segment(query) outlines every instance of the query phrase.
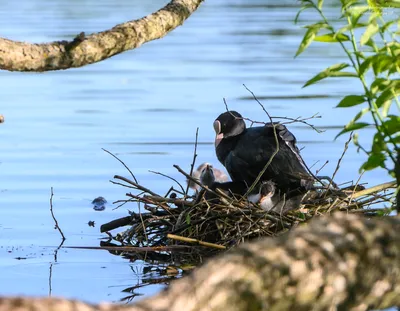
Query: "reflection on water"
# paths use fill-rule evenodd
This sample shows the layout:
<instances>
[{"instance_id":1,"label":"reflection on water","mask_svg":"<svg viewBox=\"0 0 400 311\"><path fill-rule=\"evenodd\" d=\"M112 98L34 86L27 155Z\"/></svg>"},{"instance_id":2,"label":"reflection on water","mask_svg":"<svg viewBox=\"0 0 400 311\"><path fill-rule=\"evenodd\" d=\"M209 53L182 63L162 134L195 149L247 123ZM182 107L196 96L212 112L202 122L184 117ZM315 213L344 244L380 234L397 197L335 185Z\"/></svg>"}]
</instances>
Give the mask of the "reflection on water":
<instances>
[{"instance_id":1,"label":"reflection on water","mask_svg":"<svg viewBox=\"0 0 400 311\"><path fill-rule=\"evenodd\" d=\"M243 86L250 88L273 116L308 117L318 113L323 117L309 121L327 131L319 135L304 124L292 125L307 163L330 161L321 173L328 175L332 173L347 137L333 141L339 126L348 122L356 109L349 108L346 112L334 108L342 95L360 87L355 81L337 79L304 89L303 84L320 70L345 58L334 46L313 44L307 52L297 59L293 57L304 31L291 23L299 7L290 1L269 2L258 0L205 1L198 11L182 26L163 39L151 42L136 50L123 53L103 62L82 68L41 74L1 72L1 112L7 120L0 127L1 208L0 213L0 271L2 278L0 289L2 294L48 295L48 276L50 263L54 263L54 251L60 240L49 213L50 187L54 189L54 212L66 237L65 246L98 246L103 235L99 233L99 226L113 219L127 215L127 209L136 209L135 205L95 212L91 203L94 197L103 196L111 203L124 197L126 190L108 183L114 174L129 175L124 167L101 148L118 155L130 168L141 183L161 193L167 192L172 182L148 171L152 170L163 173L184 182L183 178L171 165L178 164L188 171L192 160L196 128L199 128L198 163L209 162L219 167L214 153L212 121L225 109L222 98L226 98L229 107L254 120L267 120L259 106ZM0 25L3 37L30 42L42 42L72 38L82 31L88 33L101 31L128 20L141 17L162 7L167 1L101 1L66 1L23 0L3 2L0 14ZM92 301L117 301L126 295L121 290L142 283L148 273L132 274L131 269L141 269L139 260L131 264L124 259L104 252L61 248L56 262L52 267L52 294ZM337 178L339 182L357 179L362 157L351 147L344 159ZM386 180L386 176L376 171L365 175L364 180L375 184ZM141 294L149 295L158 291L161 287L154 285L141 289ZM367 143L372 132L364 131L359 139ZM93 220L94 226L87 226Z\"/></svg>"}]
</instances>

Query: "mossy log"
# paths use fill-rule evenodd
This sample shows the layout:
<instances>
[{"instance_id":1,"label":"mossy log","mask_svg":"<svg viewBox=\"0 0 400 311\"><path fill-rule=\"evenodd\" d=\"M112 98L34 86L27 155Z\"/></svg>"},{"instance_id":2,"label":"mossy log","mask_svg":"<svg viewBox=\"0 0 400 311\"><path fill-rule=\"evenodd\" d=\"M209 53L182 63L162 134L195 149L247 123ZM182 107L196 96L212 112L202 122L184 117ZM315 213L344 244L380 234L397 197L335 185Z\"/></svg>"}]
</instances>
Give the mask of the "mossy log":
<instances>
[{"instance_id":1,"label":"mossy log","mask_svg":"<svg viewBox=\"0 0 400 311\"><path fill-rule=\"evenodd\" d=\"M9 40L4 38L0 38L0 69L11 71L32 71L39 72L64 69L83 66L89 64L101 61L119 53L136 48L147 42L161 38L174 29L179 26L196 10L203 0L173 0L163 8L156 12L140 19L120 24L108 30L86 36L83 32L75 37L72 41L59 41L48 43L38 44L34 44Z\"/></svg>"},{"instance_id":2,"label":"mossy log","mask_svg":"<svg viewBox=\"0 0 400 311\"><path fill-rule=\"evenodd\" d=\"M72 310L77 311L102 310L156 311L167 310L274 310L358 310L382 309L400 304L400 219L395 217L368 219L362 216L336 212L332 217L326 216L317 218L309 223L277 238L265 238L255 242L245 244L211 260L188 276L174 282L165 291L132 305L113 305L109 304L91 305L77 301L48 298L9 298L5 297L0 299L0 311Z\"/></svg>"}]
</instances>

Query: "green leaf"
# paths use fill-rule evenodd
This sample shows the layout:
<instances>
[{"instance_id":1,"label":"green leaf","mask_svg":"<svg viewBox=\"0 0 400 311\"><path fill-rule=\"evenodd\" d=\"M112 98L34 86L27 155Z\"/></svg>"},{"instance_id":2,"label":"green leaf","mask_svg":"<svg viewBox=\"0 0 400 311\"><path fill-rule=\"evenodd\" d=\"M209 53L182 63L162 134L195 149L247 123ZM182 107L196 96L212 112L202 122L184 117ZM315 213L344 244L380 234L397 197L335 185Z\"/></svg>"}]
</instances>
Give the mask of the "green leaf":
<instances>
[{"instance_id":1,"label":"green leaf","mask_svg":"<svg viewBox=\"0 0 400 311\"><path fill-rule=\"evenodd\" d=\"M371 58L369 57L363 62L362 62L359 68L359 72L360 76L364 75L364 74L371 66Z\"/></svg>"},{"instance_id":2,"label":"green leaf","mask_svg":"<svg viewBox=\"0 0 400 311\"><path fill-rule=\"evenodd\" d=\"M400 135L396 135L398 136L392 137L392 139L396 144L399 143L400 143Z\"/></svg>"},{"instance_id":3,"label":"green leaf","mask_svg":"<svg viewBox=\"0 0 400 311\"><path fill-rule=\"evenodd\" d=\"M328 77L356 77L357 79L358 75L357 74L348 72L337 72L333 71L335 72L322 72L318 74L308 81L307 81L305 85L303 85L303 88L310 85L315 83L319 81Z\"/></svg>"},{"instance_id":4,"label":"green leaf","mask_svg":"<svg viewBox=\"0 0 400 311\"><path fill-rule=\"evenodd\" d=\"M330 77L353 77L358 78L358 75L356 73L348 72L331 72Z\"/></svg>"},{"instance_id":5,"label":"green leaf","mask_svg":"<svg viewBox=\"0 0 400 311\"><path fill-rule=\"evenodd\" d=\"M323 0L318 0L317 5L317 6L321 11L323 4Z\"/></svg>"},{"instance_id":6,"label":"green leaf","mask_svg":"<svg viewBox=\"0 0 400 311\"><path fill-rule=\"evenodd\" d=\"M299 18L301 13L305 10L311 8L313 8L313 5L311 4L307 4L301 7L301 8L296 15L294 20L294 24L297 24Z\"/></svg>"},{"instance_id":7,"label":"green leaf","mask_svg":"<svg viewBox=\"0 0 400 311\"><path fill-rule=\"evenodd\" d=\"M336 135L335 139L336 139L343 134L349 132L360 129L366 127L370 125L369 123L361 122L354 122L356 123L351 122L350 123L346 125L344 129Z\"/></svg>"},{"instance_id":8,"label":"green leaf","mask_svg":"<svg viewBox=\"0 0 400 311\"><path fill-rule=\"evenodd\" d=\"M375 75L377 75L389 69L392 65L394 60L389 56L385 53L382 53L378 54L371 56L371 62L374 72Z\"/></svg>"},{"instance_id":9,"label":"green leaf","mask_svg":"<svg viewBox=\"0 0 400 311\"><path fill-rule=\"evenodd\" d=\"M358 133L354 133L352 138L353 142L356 146L359 146L359 139L358 141L359 136Z\"/></svg>"},{"instance_id":10,"label":"green leaf","mask_svg":"<svg viewBox=\"0 0 400 311\"><path fill-rule=\"evenodd\" d=\"M349 95L345 97L344 97L336 107L350 107L358 105L365 102L366 100L364 96L356 95Z\"/></svg>"},{"instance_id":11,"label":"green leaf","mask_svg":"<svg viewBox=\"0 0 400 311\"><path fill-rule=\"evenodd\" d=\"M325 69L324 71L336 72L341 70L350 66L348 63L339 63L335 64Z\"/></svg>"},{"instance_id":12,"label":"green leaf","mask_svg":"<svg viewBox=\"0 0 400 311\"><path fill-rule=\"evenodd\" d=\"M350 24L343 27L338 30L337 33L344 33L344 32L358 28L366 27L369 24L363 23L353 23L355 24Z\"/></svg>"},{"instance_id":13,"label":"green leaf","mask_svg":"<svg viewBox=\"0 0 400 311\"><path fill-rule=\"evenodd\" d=\"M368 25L366 30L362 36L360 42L360 44L361 46L368 42L379 30L379 26L375 23L372 23Z\"/></svg>"},{"instance_id":14,"label":"green leaf","mask_svg":"<svg viewBox=\"0 0 400 311\"><path fill-rule=\"evenodd\" d=\"M385 166L384 161L385 163L386 158L384 154L380 153L372 153L369 157L367 161L361 166L361 170L365 170L366 171L374 169L378 167L380 167L384 168Z\"/></svg>"},{"instance_id":15,"label":"green leaf","mask_svg":"<svg viewBox=\"0 0 400 311\"><path fill-rule=\"evenodd\" d=\"M367 107L365 108L364 108L359 112L357 114L352 120L350 123L354 123L364 115L371 110L369 109L371 108Z\"/></svg>"},{"instance_id":16,"label":"green leaf","mask_svg":"<svg viewBox=\"0 0 400 311\"><path fill-rule=\"evenodd\" d=\"M301 43L300 44L295 56L296 57L304 51L311 43L314 39L316 35L319 31L321 28L326 27L326 24L322 23L319 23L317 24L306 26L308 29L305 34Z\"/></svg>"},{"instance_id":17,"label":"green leaf","mask_svg":"<svg viewBox=\"0 0 400 311\"><path fill-rule=\"evenodd\" d=\"M371 14L369 16L368 23L372 23L376 22L376 21L380 16L381 18L382 12L382 8L379 6L374 5L370 5L371 9L370 12Z\"/></svg>"},{"instance_id":18,"label":"green leaf","mask_svg":"<svg viewBox=\"0 0 400 311\"><path fill-rule=\"evenodd\" d=\"M373 52L378 53L379 49L378 47L372 39L370 39L364 44L367 46L371 47L372 49L373 50L368 52Z\"/></svg>"},{"instance_id":19,"label":"green leaf","mask_svg":"<svg viewBox=\"0 0 400 311\"><path fill-rule=\"evenodd\" d=\"M333 76L333 74L339 72L343 69L349 67L349 64L345 63L338 63L327 68L316 75L311 79L306 82L303 86L303 88L310 85L315 83L319 81L328 77Z\"/></svg>"},{"instance_id":20,"label":"green leaf","mask_svg":"<svg viewBox=\"0 0 400 311\"><path fill-rule=\"evenodd\" d=\"M349 10L354 7L355 7L355 6L358 2L358 0L341 0L342 6L342 10L345 11Z\"/></svg>"},{"instance_id":21,"label":"green leaf","mask_svg":"<svg viewBox=\"0 0 400 311\"><path fill-rule=\"evenodd\" d=\"M315 28L320 29L318 30L323 29L328 29L330 28L328 24L324 22L317 22L317 23L309 25L304 26L304 28L309 28L307 29Z\"/></svg>"},{"instance_id":22,"label":"green leaf","mask_svg":"<svg viewBox=\"0 0 400 311\"><path fill-rule=\"evenodd\" d=\"M382 25L380 30L382 33L386 32L386 31L395 21L393 20L388 22L386 22L383 26Z\"/></svg>"},{"instance_id":23,"label":"green leaf","mask_svg":"<svg viewBox=\"0 0 400 311\"><path fill-rule=\"evenodd\" d=\"M325 34L314 38L314 41L321 42L339 42L350 41L350 38L345 34L339 33L337 34L331 33L327 34Z\"/></svg>"},{"instance_id":24,"label":"green leaf","mask_svg":"<svg viewBox=\"0 0 400 311\"><path fill-rule=\"evenodd\" d=\"M356 5L358 6L353 5L355 6L348 7L345 11L347 15L348 16L349 16L351 21L351 25L355 25L357 24L359 19L367 12L370 10L370 7L366 5L360 6L362 5Z\"/></svg>"},{"instance_id":25,"label":"green leaf","mask_svg":"<svg viewBox=\"0 0 400 311\"><path fill-rule=\"evenodd\" d=\"M385 119L387 117L388 113L388 112L393 101L391 100L389 100L385 102L384 103L382 106L382 115Z\"/></svg>"},{"instance_id":26,"label":"green leaf","mask_svg":"<svg viewBox=\"0 0 400 311\"><path fill-rule=\"evenodd\" d=\"M371 83L370 89L373 94L375 94L380 91L382 91L388 87L392 82L392 80L381 78L376 78L372 84Z\"/></svg>"},{"instance_id":27,"label":"green leaf","mask_svg":"<svg viewBox=\"0 0 400 311\"><path fill-rule=\"evenodd\" d=\"M191 218L189 213L187 213L186 216L186 224L189 225L191 224Z\"/></svg>"},{"instance_id":28,"label":"green leaf","mask_svg":"<svg viewBox=\"0 0 400 311\"><path fill-rule=\"evenodd\" d=\"M383 1L380 1L380 5L384 7L387 7L392 9L395 8L400 8L400 2L397 0L387 0Z\"/></svg>"},{"instance_id":29,"label":"green leaf","mask_svg":"<svg viewBox=\"0 0 400 311\"><path fill-rule=\"evenodd\" d=\"M379 108L383 106L387 101L391 101L394 98L395 94L395 90L392 89L394 88L389 88L382 92L378 98L377 97L376 104L378 108Z\"/></svg>"},{"instance_id":30,"label":"green leaf","mask_svg":"<svg viewBox=\"0 0 400 311\"><path fill-rule=\"evenodd\" d=\"M381 152L386 150L387 148L384 138L380 132L378 131L374 136L373 140L372 149L372 153L381 153Z\"/></svg>"},{"instance_id":31,"label":"green leaf","mask_svg":"<svg viewBox=\"0 0 400 311\"><path fill-rule=\"evenodd\" d=\"M388 120L384 121L381 127L380 128L381 132L385 134L386 135L392 135L400 132L400 117L398 116L390 115Z\"/></svg>"}]
</instances>

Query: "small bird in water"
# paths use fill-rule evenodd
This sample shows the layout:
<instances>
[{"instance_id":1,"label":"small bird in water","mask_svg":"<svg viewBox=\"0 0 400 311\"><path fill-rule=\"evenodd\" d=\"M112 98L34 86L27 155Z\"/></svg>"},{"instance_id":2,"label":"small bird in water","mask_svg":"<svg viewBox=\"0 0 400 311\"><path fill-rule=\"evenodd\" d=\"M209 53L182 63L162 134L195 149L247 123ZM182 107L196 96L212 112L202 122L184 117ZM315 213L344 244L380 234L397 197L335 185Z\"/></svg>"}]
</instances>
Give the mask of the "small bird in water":
<instances>
[{"instance_id":1,"label":"small bird in water","mask_svg":"<svg viewBox=\"0 0 400 311\"><path fill-rule=\"evenodd\" d=\"M104 197L100 196L99 196L92 201L93 209L97 211L101 211L105 210L106 207L104 206L107 204L107 200Z\"/></svg>"},{"instance_id":2,"label":"small bird in water","mask_svg":"<svg viewBox=\"0 0 400 311\"><path fill-rule=\"evenodd\" d=\"M198 166L198 168L194 171L193 171L191 176L198 181L207 186L210 187L212 183L217 182L222 182L220 183L226 182L229 180L228 176L222 171L213 167L210 163L205 162ZM200 189L200 186L188 179L187 182L189 185L189 187L197 191L201 190ZM214 180L211 184L210 180L212 179Z\"/></svg>"},{"instance_id":3,"label":"small bird in water","mask_svg":"<svg viewBox=\"0 0 400 311\"><path fill-rule=\"evenodd\" d=\"M288 212L299 208L301 203L302 195L297 194L295 195L286 194L282 196L276 186L272 181L263 181L260 185L257 193L248 195L248 200L253 203L259 203L261 208L266 211L272 211L276 212L280 214L285 214Z\"/></svg>"},{"instance_id":4,"label":"small bird in water","mask_svg":"<svg viewBox=\"0 0 400 311\"><path fill-rule=\"evenodd\" d=\"M226 168L233 182L244 182L248 187L251 186L259 174L270 160L272 156L273 158L271 162L266 169L260 180L261 181L274 181L278 189L285 193L292 190L299 189L303 192L311 187L314 181L314 177L310 175L296 145L296 138L284 125L277 123L267 123L263 126L247 128L242 116L237 111L228 111L218 116L213 125L216 133L215 144L217 158ZM277 148L277 142L279 147L278 152L274 155Z\"/></svg>"}]
</instances>

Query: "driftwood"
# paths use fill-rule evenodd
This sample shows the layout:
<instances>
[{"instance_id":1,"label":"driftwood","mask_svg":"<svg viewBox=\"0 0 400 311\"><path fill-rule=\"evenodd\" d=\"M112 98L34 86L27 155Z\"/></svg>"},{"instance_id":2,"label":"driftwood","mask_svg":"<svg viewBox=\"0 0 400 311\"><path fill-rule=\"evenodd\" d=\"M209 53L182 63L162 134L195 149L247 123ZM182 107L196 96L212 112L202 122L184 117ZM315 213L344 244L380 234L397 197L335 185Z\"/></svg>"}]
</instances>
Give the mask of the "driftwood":
<instances>
[{"instance_id":1,"label":"driftwood","mask_svg":"<svg viewBox=\"0 0 400 311\"><path fill-rule=\"evenodd\" d=\"M65 69L82 66L100 61L122 52L139 47L144 43L161 38L174 29L179 26L196 10L203 0L173 0L163 8L156 12L143 18L118 25L109 30L85 36L83 32L75 37L72 41L62 41L40 44L34 44L14 41L2 38L0 38L0 69L12 71L34 71L38 72Z\"/></svg>"},{"instance_id":2,"label":"driftwood","mask_svg":"<svg viewBox=\"0 0 400 311\"><path fill-rule=\"evenodd\" d=\"M390 217L370 220L362 216L335 213L333 217L321 217L282 236L272 239L266 239L246 244L212 260L188 276L173 282L167 290L133 305L92 305L70 300L41 298L9 298L5 297L0 299L0 311L69 310L73 311L106 310L154 311L169 310L307 310L357 310L382 309L400 304L400 218Z\"/></svg>"}]
</instances>

